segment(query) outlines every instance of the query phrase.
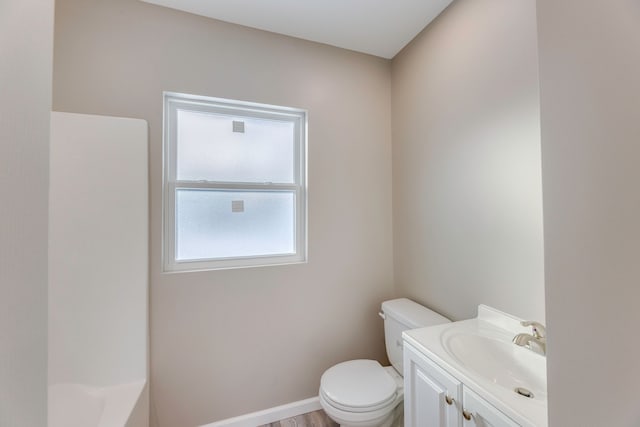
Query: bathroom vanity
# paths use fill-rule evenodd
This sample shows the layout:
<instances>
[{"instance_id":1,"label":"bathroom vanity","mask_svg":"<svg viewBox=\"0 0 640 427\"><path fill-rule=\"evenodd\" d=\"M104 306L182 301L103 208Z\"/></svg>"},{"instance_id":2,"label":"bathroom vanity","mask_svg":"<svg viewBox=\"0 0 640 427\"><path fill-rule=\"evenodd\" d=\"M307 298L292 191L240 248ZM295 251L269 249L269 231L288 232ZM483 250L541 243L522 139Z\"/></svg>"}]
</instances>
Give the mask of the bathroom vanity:
<instances>
[{"instance_id":1,"label":"bathroom vanity","mask_svg":"<svg viewBox=\"0 0 640 427\"><path fill-rule=\"evenodd\" d=\"M512 343L514 336L531 332L531 328L521 326L521 319L480 304L477 318L453 323L407 331L403 332L405 397L405 427L475 427L547 427L546 358L530 349Z\"/></svg>"}]
</instances>

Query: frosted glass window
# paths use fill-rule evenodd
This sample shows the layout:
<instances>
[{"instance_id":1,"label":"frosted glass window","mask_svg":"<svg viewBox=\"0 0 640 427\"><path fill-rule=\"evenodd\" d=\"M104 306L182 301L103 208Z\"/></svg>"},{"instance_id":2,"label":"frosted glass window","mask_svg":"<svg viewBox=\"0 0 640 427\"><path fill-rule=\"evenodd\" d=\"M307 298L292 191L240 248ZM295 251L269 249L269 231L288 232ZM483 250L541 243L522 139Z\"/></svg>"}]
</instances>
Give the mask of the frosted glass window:
<instances>
[{"instance_id":1,"label":"frosted glass window","mask_svg":"<svg viewBox=\"0 0 640 427\"><path fill-rule=\"evenodd\" d=\"M306 196L306 153L307 115L305 110L182 94L164 93L163 166L163 267L166 272L261 266L305 262L307 241Z\"/></svg>"},{"instance_id":2,"label":"frosted glass window","mask_svg":"<svg viewBox=\"0 0 640 427\"><path fill-rule=\"evenodd\" d=\"M288 192L244 192L207 190L178 190L176 197L176 259L181 260L189 260L234 257L245 257L295 253L295 194Z\"/></svg>"},{"instance_id":3,"label":"frosted glass window","mask_svg":"<svg viewBox=\"0 0 640 427\"><path fill-rule=\"evenodd\" d=\"M229 182L265 182L294 183L294 137L295 125L290 121L274 120L219 114L177 110L177 179L197 181L201 180ZM244 132L234 132L233 122L244 123Z\"/></svg>"}]
</instances>

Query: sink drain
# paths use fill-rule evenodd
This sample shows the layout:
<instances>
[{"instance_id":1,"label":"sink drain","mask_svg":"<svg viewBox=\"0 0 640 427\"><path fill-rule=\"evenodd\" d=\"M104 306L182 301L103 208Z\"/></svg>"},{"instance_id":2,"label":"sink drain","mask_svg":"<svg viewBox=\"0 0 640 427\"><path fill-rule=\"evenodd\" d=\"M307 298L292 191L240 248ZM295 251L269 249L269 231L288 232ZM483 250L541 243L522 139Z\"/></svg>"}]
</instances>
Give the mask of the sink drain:
<instances>
[{"instance_id":1,"label":"sink drain","mask_svg":"<svg viewBox=\"0 0 640 427\"><path fill-rule=\"evenodd\" d=\"M534 394L530 391L524 388L518 387L513 390L518 394L527 398L533 398L534 396Z\"/></svg>"}]
</instances>

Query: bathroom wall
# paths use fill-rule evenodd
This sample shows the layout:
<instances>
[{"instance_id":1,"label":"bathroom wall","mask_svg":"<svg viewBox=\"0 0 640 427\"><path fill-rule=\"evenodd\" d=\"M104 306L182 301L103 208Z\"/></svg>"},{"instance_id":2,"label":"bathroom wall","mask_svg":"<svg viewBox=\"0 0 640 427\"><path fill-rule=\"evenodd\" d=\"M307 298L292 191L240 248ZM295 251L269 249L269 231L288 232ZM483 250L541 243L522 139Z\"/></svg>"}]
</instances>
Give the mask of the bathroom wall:
<instances>
[{"instance_id":1,"label":"bathroom wall","mask_svg":"<svg viewBox=\"0 0 640 427\"><path fill-rule=\"evenodd\" d=\"M544 298L540 134L535 1L457 0L395 58L392 62L394 266L397 291L429 306L454 319L474 318L478 303L484 303L524 318L544 320Z\"/></svg>"},{"instance_id":2,"label":"bathroom wall","mask_svg":"<svg viewBox=\"0 0 640 427\"><path fill-rule=\"evenodd\" d=\"M549 414L551 427L578 426L639 426L640 422L637 388L640 381L638 327L640 320L638 305L640 298L640 193L637 186L640 181L640 82L640 3L636 1L586 2L578 0L555 1L543 0L537 2L540 60L546 280L548 341Z\"/></svg>"},{"instance_id":3,"label":"bathroom wall","mask_svg":"<svg viewBox=\"0 0 640 427\"><path fill-rule=\"evenodd\" d=\"M47 218L49 117L51 106L51 78L53 47L53 0L3 0L0 4L0 92L2 99L0 106L0 365L0 425L4 427L29 427L46 425L47 343Z\"/></svg>"},{"instance_id":4,"label":"bathroom wall","mask_svg":"<svg viewBox=\"0 0 640 427\"><path fill-rule=\"evenodd\" d=\"M142 118L149 122L150 150L151 347L152 417L158 427L181 427L198 425L315 396L322 372L336 362L361 357L384 359L382 322L376 314L381 301L394 295L392 260L390 71L389 61L340 49L232 25L132 0L57 0L56 5L54 76L54 110ZM191 93L309 109L309 260L308 264L189 273L161 274L161 135L163 90Z\"/></svg>"}]
</instances>

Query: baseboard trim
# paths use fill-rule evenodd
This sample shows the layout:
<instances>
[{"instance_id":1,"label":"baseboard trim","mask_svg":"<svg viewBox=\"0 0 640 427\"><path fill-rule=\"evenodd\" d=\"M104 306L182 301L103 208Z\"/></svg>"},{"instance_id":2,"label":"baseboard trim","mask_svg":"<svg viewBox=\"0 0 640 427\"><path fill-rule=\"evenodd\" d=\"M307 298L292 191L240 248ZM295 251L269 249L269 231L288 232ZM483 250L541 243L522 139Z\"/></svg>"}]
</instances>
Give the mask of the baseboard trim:
<instances>
[{"instance_id":1,"label":"baseboard trim","mask_svg":"<svg viewBox=\"0 0 640 427\"><path fill-rule=\"evenodd\" d=\"M318 397L311 398L267 409L223 420L201 426L199 427L255 427L285 419L322 409Z\"/></svg>"}]
</instances>

